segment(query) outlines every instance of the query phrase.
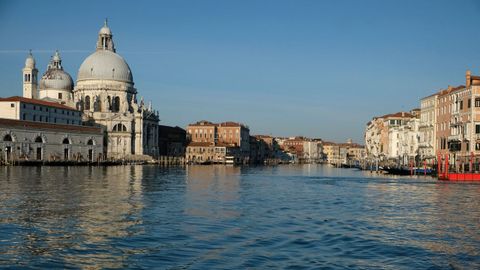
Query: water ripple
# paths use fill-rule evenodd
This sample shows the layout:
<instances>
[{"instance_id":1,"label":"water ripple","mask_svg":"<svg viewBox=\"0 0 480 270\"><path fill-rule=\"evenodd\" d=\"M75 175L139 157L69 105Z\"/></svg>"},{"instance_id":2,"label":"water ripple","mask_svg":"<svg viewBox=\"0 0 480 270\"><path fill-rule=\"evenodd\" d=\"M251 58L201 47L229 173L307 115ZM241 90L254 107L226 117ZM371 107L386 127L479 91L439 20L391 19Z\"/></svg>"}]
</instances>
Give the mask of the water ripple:
<instances>
[{"instance_id":1,"label":"water ripple","mask_svg":"<svg viewBox=\"0 0 480 270\"><path fill-rule=\"evenodd\" d=\"M122 269L126 268L187 269L470 269L480 268L480 236L479 232L480 210L480 183L455 183L439 182L430 178L389 177L353 170L331 168L320 165L253 167L193 166L185 168L164 168L153 166L85 167L0 167L0 268Z\"/></svg>"}]
</instances>

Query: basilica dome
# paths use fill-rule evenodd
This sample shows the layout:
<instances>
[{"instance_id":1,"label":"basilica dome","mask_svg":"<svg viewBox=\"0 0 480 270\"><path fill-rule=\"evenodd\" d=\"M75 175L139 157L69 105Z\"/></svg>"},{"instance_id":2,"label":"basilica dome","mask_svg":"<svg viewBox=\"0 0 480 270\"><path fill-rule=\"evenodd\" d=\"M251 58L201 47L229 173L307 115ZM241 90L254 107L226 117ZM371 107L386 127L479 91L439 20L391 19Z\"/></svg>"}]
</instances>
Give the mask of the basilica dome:
<instances>
[{"instance_id":1,"label":"basilica dome","mask_svg":"<svg viewBox=\"0 0 480 270\"><path fill-rule=\"evenodd\" d=\"M48 69L42 77L40 81L40 90L46 89L65 90L72 90L73 88L73 81L70 75L66 72L62 70L58 69Z\"/></svg>"},{"instance_id":2,"label":"basilica dome","mask_svg":"<svg viewBox=\"0 0 480 270\"><path fill-rule=\"evenodd\" d=\"M49 64L46 71L41 78L39 86L40 90L54 89L55 90L64 90L71 91L73 88L73 81L70 75L62 69L61 61L62 61L58 52L56 51Z\"/></svg>"},{"instance_id":3,"label":"basilica dome","mask_svg":"<svg viewBox=\"0 0 480 270\"><path fill-rule=\"evenodd\" d=\"M101 49L96 51L86 58L81 65L78 72L77 81L92 80L110 80L126 82L133 84L133 77L130 68L127 63L122 57L111 50Z\"/></svg>"}]
</instances>

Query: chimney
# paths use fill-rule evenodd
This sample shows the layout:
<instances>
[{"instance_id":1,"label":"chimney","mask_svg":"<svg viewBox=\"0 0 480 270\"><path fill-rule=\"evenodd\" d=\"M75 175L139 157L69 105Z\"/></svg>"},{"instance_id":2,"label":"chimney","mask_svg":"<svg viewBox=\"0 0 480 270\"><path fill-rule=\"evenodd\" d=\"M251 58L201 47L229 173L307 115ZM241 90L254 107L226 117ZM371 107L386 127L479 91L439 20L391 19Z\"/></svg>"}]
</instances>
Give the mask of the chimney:
<instances>
[{"instance_id":1,"label":"chimney","mask_svg":"<svg viewBox=\"0 0 480 270\"><path fill-rule=\"evenodd\" d=\"M472 71L468 70L466 72L466 88L469 88L471 85L471 72Z\"/></svg>"}]
</instances>

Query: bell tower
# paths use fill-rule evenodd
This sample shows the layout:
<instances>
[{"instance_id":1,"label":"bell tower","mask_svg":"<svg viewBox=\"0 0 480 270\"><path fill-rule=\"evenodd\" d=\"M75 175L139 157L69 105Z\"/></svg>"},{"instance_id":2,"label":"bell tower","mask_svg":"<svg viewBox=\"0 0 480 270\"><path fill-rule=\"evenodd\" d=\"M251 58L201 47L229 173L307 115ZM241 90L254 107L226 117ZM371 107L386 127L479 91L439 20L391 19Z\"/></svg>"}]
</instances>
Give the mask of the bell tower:
<instances>
[{"instance_id":1,"label":"bell tower","mask_svg":"<svg viewBox=\"0 0 480 270\"><path fill-rule=\"evenodd\" d=\"M37 83L38 71L35 66L35 60L30 50L29 54L26 59L25 64L25 66L22 71L23 71L23 97L28 98L35 99L39 98L38 97Z\"/></svg>"}]
</instances>

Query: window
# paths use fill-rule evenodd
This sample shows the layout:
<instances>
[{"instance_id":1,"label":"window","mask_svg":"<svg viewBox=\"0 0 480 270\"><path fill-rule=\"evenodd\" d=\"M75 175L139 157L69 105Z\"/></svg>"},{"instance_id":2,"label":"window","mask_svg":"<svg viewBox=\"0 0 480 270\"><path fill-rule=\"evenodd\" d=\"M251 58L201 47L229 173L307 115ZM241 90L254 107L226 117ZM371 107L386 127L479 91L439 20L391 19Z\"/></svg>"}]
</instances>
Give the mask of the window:
<instances>
[{"instance_id":1,"label":"window","mask_svg":"<svg viewBox=\"0 0 480 270\"><path fill-rule=\"evenodd\" d=\"M24 104L21 106L25 109L26 108L26 104Z\"/></svg>"},{"instance_id":2,"label":"window","mask_svg":"<svg viewBox=\"0 0 480 270\"><path fill-rule=\"evenodd\" d=\"M43 143L43 140L41 136L37 136L35 140L35 143Z\"/></svg>"},{"instance_id":3,"label":"window","mask_svg":"<svg viewBox=\"0 0 480 270\"><path fill-rule=\"evenodd\" d=\"M471 108L471 99L468 99L467 103L467 107L470 108Z\"/></svg>"},{"instance_id":4,"label":"window","mask_svg":"<svg viewBox=\"0 0 480 270\"><path fill-rule=\"evenodd\" d=\"M33 115L33 121L36 121L36 115Z\"/></svg>"},{"instance_id":5,"label":"window","mask_svg":"<svg viewBox=\"0 0 480 270\"><path fill-rule=\"evenodd\" d=\"M40 123L43 119L43 116L40 116L39 119Z\"/></svg>"},{"instance_id":6,"label":"window","mask_svg":"<svg viewBox=\"0 0 480 270\"><path fill-rule=\"evenodd\" d=\"M464 109L463 108L463 101L460 101L460 110Z\"/></svg>"},{"instance_id":7,"label":"window","mask_svg":"<svg viewBox=\"0 0 480 270\"><path fill-rule=\"evenodd\" d=\"M36 110L36 106L34 104L33 109L34 110Z\"/></svg>"},{"instance_id":8,"label":"window","mask_svg":"<svg viewBox=\"0 0 480 270\"><path fill-rule=\"evenodd\" d=\"M15 104L13 103L11 103L11 107L14 108L15 106Z\"/></svg>"},{"instance_id":9,"label":"window","mask_svg":"<svg viewBox=\"0 0 480 270\"><path fill-rule=\"evenodd\" d=\"M43 111L43 108L41 107L39 107L40 111Z\"/></svg>"},{"instance_id":10,"label":"window","mask_svg":"<svg viewBox=\"0 0 480 270\"><path fill-rule=\"evenodd\" d=\"M49 122L49 117L46 117L45 120L45 122Z\"/></svg>"},{"instance_id":11,"label":"window","mask_svg":"<svg viewBox=\"0 0 480 270\"><path fill-rule=\"evenodd\" d=\"M65 139L61 142L64 144L70 144L70 140L67 138L63 138Z\"/></svg>"},{"instance_id":12,"label":"window","mask_svg":"<svg viewBox=\"0 0 480 270\"><path fill-rule=\"evenodd\" d=\"M118 96L113 99L113 104L112 108L113 106L112 110L115 112L119 112L120 102L120 96L119 98Z\"/></svg>"},{"instance_id":13,"label":"window","mask_svg":"<svg viewBox=\"0 0 480 270\"><path fill-rule=\"evenodd\" d=\"M126 130L128 129L124 126L126 125L121 124L118 124L113 127L113 131L124 132L128 131Z\"/></svg>"},{"instance_id":14,"label":"window","mask_svg":"<svg viewBox=\"0 0 480 270\"><path fill-rule=\"evenodd\" d=\"M46 109L46 112L50 111L49 110L48 106Z\"/></svg>"},{"instance_id":15,"label":"window","mask_svg":"<svg viewBox=\"0 0 480 270\"><path fill-rule=\"evenodd\" d=\"M6 141L11 142L13 141L13 140L11 135L9 134L8 134L4 136L3 141L8 142Z\"/></svg>"},{"instance_id":16,"label":"window","mask_svg":"<svg viewBox=\"0 0 480 270\"><path fill-rule=\"evenodd\" d=\"M22 115L22 120L26 120L26 114L24 112Z\"/></svg>"},{"instance_id":17,"label":"window","mask_svg":"<svg viewBox=\"0 0 480 270\"><path fill-rule=\"evenodd\" d=\"M475 98L475 107L480 107L480 98L476 97L478 98Z\"/></svg>"},{"instance_id":18,"label":"window","mask_svg":"<svg viewBox=\"0 0 480 270\"><path fill-rule=\"evenodd\" d=\"M90 102L90 97L88 96L86 96L85 101L85 110L90 110L90 105L91 107Z\"/></svg>"},{"instance_id":19,"label":"window","mask_svg":"<svg viewBox=\"0 0 480 270\"><path fill-rule=\"evenodd\" d=\"M62 93L58 93L58 99L62 99Z\"/></svg>"},{"instance_id":20,"label":"window","mask_svg":"<svg viewBox=\"0 0 480 270\"><path fill-rule=\"evenodd\" d=\"M480 124L476 124L475 126L475 130L476 134L480 134Z\"/></svg>"}]
</instances>

